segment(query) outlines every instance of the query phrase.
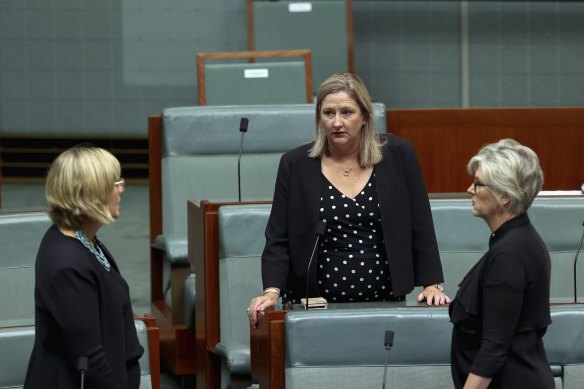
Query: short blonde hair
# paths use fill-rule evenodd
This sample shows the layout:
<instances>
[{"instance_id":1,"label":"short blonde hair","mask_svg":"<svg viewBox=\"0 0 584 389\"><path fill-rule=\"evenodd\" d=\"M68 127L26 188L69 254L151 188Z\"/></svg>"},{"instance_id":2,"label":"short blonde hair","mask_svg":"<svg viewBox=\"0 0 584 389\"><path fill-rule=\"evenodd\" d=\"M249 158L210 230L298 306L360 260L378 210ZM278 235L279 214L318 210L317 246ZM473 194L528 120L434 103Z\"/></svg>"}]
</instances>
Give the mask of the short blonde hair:
<instances>
[{"instance_id":1,"label":"short blonde hair","mask_svg":"<svg viewBox=\"0 0 584 389\"><path fill-rule=\"evenodd\" d=\"M542 188L544 177L537 154L531 149L512 139L505 139L482 147L478 154L471 158L467 166L467 172L473 176L480 167L483 177L484 183L488 185L495 196L499 198L506 192L511 199L507 210L516 215L527 212L533 201Z\"/></svg>"},{"instance_id":2,"label":"short blonde hair","mask_svg":"<svg viewBox=\"0 0 584 389\"><path fill-rule=\"evenodd\" d=\"M101 148L85 145L77 145L60 154L51 165L47 175L45 191L51 219L57 226L70 228L76 230L80 229L83 224L90 222L96 222L104 224L110 223L114 220L109 209L109 202L114 188L113 183L120 178L121 170L119 161L109 152Z\"/></svg>"},{"instance_id":3,"label":"short blonde hair","mask_svg":"<svg viewBox=\"0 0 584 389\"><path fill-rule=\"evenodd\" d=\"M372 166L380 162L383 158L382 147L385 142L381 141L378 134L375 132L373 111L371 99L368 91L364 83L357 75L350 73L336 73L323 82L320 86L317 94L316 113L316 138L312 146L309 151L309 157L314 158L320 157L327 152L327 142L326 135L321 122L321 111L324 98L330 94L340 92L346 92L357 104L360 108L365 122L361 132L359 163L362 167Z\"/></svg>"}]
</instances>

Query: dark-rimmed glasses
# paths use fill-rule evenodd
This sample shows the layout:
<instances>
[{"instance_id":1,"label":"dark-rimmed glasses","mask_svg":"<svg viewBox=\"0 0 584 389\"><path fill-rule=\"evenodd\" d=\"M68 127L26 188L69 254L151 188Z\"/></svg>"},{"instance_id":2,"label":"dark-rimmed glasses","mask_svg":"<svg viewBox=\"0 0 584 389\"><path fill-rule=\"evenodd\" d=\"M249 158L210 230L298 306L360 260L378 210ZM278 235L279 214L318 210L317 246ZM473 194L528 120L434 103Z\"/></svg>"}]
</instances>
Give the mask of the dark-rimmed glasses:
<instances>
[{"instance_id":1,"label":"dark-rimmed glasses","mask_svg":"<svg viewBox=\"0 0 584 389\"><path fill-rule=\"evenodd\" d=\"M490 185L483 183L482 183L475 178L473 181L472 186L473 184L473 190L475 193L477 192L479 188L487 187Z\"/></svg>"}]
</instances>

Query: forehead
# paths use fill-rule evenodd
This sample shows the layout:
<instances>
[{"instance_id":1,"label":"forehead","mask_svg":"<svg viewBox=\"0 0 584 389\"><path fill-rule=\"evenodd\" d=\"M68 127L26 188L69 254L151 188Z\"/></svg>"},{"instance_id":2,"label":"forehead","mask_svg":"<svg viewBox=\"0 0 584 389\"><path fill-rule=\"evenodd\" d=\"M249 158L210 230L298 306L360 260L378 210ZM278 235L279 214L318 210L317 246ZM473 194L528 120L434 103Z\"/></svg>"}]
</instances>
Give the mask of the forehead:
<instances>
[{"instance_id":1,"label":"forehead","mask_svg":"<svg viewBox=\"0 0 584 389\"><path fill-rule=\"evenodd\" d=\"M322 107L323 108L343 107L360 108L354 98L344 91L340 91L333 93L329 94L323 98Z\"/></svg>"}]
</instances>

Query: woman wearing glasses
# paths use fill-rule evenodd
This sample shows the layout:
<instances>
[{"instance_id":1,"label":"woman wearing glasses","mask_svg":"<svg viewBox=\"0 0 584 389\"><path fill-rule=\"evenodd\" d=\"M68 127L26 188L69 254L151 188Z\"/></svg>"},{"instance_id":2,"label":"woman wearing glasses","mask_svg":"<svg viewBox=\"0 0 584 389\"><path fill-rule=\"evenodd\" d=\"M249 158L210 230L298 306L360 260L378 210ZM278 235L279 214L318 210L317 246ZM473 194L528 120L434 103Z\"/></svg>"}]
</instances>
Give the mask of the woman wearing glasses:
<instances>
[{"instance_id":1,"label":"woman wearing glasses","mask_svg":"<svg viewBox=\"0 0 584 389\"><path fill-rule=\"evenodd\" d=\"M138 360L144 352L137 338L128 287L110 253L96 235L99 229L119 217L120 196L125 188L125 181L120 178L120 164L112 154L100 148L88 146L76 146L60 154L50 167L46 182L46 194L50 216L54 224L46 233L39 248L35 268L35 341L28 367L24 388L72 388L80 386L79 361L86 359L85 387L90 388L139 388L140 372Z\"/></svg>"},{"instance_id":2,"label":"woman wearing glasses","mask_svg":"<svg viewBox=\"0 0 584 389\"><path fill-rule=\"evenodd\" d=\"M452 376L456 388L554 388L553 378L543 345L542 338L551 321L549 303L550 277L550 257L543 241L530 222L527 211L543 185L543 175L537 155L530 149L511 139L506 139L484 147L468 163L467 170L474 180L467 191L471 196L474 215L485 220L491 231L488 251L469 272L459 285L458 293L448 309L453 326L451 357Z\"/></svg>"}]
</instances>

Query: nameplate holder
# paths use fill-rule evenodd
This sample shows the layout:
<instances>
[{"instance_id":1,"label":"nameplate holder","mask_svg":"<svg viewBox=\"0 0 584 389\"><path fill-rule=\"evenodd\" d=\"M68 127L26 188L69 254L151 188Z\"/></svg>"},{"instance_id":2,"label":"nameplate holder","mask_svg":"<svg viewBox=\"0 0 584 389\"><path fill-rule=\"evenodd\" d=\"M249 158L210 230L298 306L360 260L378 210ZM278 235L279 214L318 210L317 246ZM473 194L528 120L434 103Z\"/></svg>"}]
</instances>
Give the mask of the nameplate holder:
<instances>
[{"instance_id":1,"label":"nameplate holder","mask_svg":"<svg viewBox=\"0 0 584 389\"><path fill-rule=\"evenodd\" d=\"M244 78L268 78L269 76L269 70L266 68L261 68L257 69L245 69L244 72Z\"/></svg>"},{"instance_id":2,"label":"nameplate holder","mask_svg":"<svg viewBox=\"0 0 584 389\"><path fill-rule=\"evenodd\" d=\"M322 297L314 297L308 299L308 310L313 310L311 309L318 310L328 309L328 303L326 299ZM301 303L306 310L306 298L302 298Z\"/></svg>"},{"instance_id":3,"label":"nameplate holder","mask_svg":"<svg viewBox=\"0 0 584 389\"><path fill-rule=\"evenodd\" d=\"M295 3L290 3L288 7L290 13L307 12L311 12L312 10L312 4L309 2L297 2Z\"/></svg>"}]
</instances>

